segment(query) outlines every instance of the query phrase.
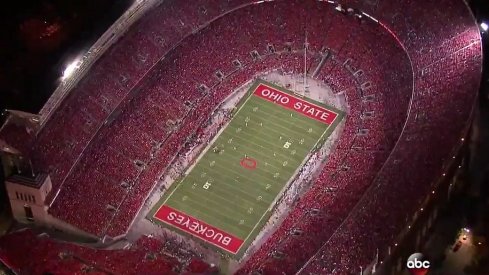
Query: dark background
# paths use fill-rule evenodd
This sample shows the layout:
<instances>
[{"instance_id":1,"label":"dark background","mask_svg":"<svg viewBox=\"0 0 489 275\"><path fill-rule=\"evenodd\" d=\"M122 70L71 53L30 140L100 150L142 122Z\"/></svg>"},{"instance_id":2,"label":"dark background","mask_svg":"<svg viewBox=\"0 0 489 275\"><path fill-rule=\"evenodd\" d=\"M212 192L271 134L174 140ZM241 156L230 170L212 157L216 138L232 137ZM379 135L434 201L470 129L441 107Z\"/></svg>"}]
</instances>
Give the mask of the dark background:
<instances>
[{"instance_id":1,"label":"dark background","mask_svg":"<svg viewBox=\"0 0 489 275\"><path fill-rule=\"evenodd\" d=\"M25 1L10 1L3 3L0 9L0 110L6 109L14 109L37 113L42 107L59 83L59 79L67 63L76 55L87 50L106 29L130 6L133 1L127 0L46 0L42 1L29 0Z\"/></svg>"}]
</instances>

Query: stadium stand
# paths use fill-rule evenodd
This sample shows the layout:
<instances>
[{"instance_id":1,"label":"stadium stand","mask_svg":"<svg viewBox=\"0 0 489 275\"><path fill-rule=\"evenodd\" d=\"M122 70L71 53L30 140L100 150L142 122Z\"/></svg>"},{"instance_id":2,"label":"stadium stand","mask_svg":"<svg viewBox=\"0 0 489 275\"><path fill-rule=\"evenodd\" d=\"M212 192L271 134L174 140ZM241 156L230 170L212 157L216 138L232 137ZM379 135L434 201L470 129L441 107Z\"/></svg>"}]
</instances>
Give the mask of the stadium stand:
<instances>
[{"instance_id":1,"label":"stadium stand","mask_svg":"<svg viewBox=\"0 0 489 275\"><path fill-rule=\"evenodd\" d=\"M238 87L261 73L277 70L300 75L304 70L304 46L307 46L308 73L313 74L312 64L321 64L314 77L331 87L334 93L345 95L349 109L342 135L309 191L304 194L279 227L240 267L239 274L292 274L299 272L306 274L359 273L361 268L388 256L388 250L446 168L445 164L459 147L471 114L480 79L481 57L480 35L464 3L456 0L426 1L342 1L342 5L362 11L362 18L335 10L333 5L324 1L217 1L203 0L186 2L169 0L151 11L99 60L53 115L38 134L31 153L34 167L50 174L53 182L49 211L53 216L97 237L124 235L156 182L176 156L187 149L189 137L194 137L215 108ZM109 252L97 252L54 242L31 235L17 239L15 234L11 237L27 247L36 242L40 243L30 258L53 264L52 270L71 270L75 273L86 268L123 274L122 268L150 271L153 267L197 273L214 268L195 258L186 266L178 266L169 259L135 262L146 257L143 251L126 252L134 262L128 260L123 267L117 266ZM144 236L136 245L151 251L160 251L161 243ZM10 264L35 268L39 263L26 264L26 255L19 255L18 261ZM53 251L42 256L48 247L54 247L67 257ZM0 240L0 247L9 247L9 238Z\"/></svg>"},{"instance_id":2,"label":"stadium stand","mask_svg":"<svg viewBox=\"0 0 489 275\"><path fill-rule=\"evenodd\" d=\"M25 125L21 125L14 123L16 122L7 121L0 130L0 138L9 145L18 150L22 153L30 152L29 146L33 141L33 134L34 130L29 128Z\"/></svg>"},{"instance_id":3,"label":"stadium stand","mask_svg":"<svg viewBox=\"0 0 489 275\"><path fill-rule=\"evenodd\" d=\"M133 248L121 250L99 250L71 244L54 240L45 234L38 235L31 230L23 230L8 235L0 240L1 261L18 274L84 274L88 273L99 274L177 274L188 263L181 263L175 258L171 258L160 252L164 249L163 243L152 238L144 236L139 240ZM200 270L205 271L211 267L199 265ZM192 261L199 262L198 258Z\"/></svg>"}]
</instances>

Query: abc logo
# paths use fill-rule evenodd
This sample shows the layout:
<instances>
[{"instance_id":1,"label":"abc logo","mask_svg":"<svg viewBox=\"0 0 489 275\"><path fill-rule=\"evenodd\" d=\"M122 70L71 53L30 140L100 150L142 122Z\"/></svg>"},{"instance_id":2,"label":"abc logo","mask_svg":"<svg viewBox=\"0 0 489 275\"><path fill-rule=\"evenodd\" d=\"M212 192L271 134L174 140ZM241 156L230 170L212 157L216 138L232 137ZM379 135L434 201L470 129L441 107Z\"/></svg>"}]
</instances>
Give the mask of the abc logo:
<instances>
[{"instance_id":1,"label":"abc logo","mask_svg":"<svg viewBox=\"0 0 489 275\"><path fill-rule=\"evenodd\" d=\"M421 253L414 253L408 258L407 263L407 267L412 273L417 275L426 274L430 266L430 262L429 261L425 259L424 255Z\"/></svg>"}]
</instances>

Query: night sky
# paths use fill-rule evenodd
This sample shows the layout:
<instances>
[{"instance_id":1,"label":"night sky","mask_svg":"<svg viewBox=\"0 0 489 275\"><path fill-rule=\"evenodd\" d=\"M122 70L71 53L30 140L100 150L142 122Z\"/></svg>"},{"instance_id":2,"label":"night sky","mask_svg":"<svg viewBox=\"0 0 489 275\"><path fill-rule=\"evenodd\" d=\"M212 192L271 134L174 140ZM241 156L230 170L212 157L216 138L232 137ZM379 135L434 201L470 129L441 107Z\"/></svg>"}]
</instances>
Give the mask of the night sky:
<instances>
[{"instance_id":1,"label":"night sky","mask_svg":"<svg viewBox=\"0 0 489 275\"><path fill-rule=\"evenodd\" d=\"M37 113L55 89L64 68L71 57L89 48L104 31L127 9L133 1L125 0L50 0L40 1L29 0L25 1L12 1L2 4L0 15L0 110L5 108L14 109Z\"/></svg>"},{"instance_id":2,"label":"night sky","mask_svg":"<svg viewBox=\"0 0 489 275\"><path fill-rule=\"evenodd\" d=\"M0 8L0 110L5 108L14 109L37 113L55 89L63 70L72 57L87 50L106 29L127 9L133 1L129 0L46 0L42 1L28 0L26 1L10 1ZM485 20L489 23L489 0L470 0L470 4L479 22ZM485 51L489 51L488 47L489 43L485 43ZM489 77L486 69L484 79ZM483 40L489 40L488 33Z\"/></svg>"}]
</instances>

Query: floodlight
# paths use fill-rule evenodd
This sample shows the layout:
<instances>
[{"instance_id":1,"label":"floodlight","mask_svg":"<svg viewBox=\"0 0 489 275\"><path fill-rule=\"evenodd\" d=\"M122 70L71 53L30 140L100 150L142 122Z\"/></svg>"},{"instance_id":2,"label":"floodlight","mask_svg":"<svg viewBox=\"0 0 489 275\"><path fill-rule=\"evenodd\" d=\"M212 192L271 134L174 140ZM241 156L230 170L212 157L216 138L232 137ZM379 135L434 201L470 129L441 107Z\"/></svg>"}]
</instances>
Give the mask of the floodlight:
<instances>
[{"instance_id":1,"label":"floodlight","mask_svg":"<svg viewBox=\"0 0 489 275\"><path fill-rule=\"evenodd\" d=\"M489 25L487 23L483 22L480 24L481 29L485 32L486 31L488 31L489 27Z\"/></svg>"},{"instance_id":2,"label":"floodlight","mask_svg":"<svg viewBox=\"0 0 489 275\"><path fill-rule=\"evenodd\" d=\"M63 72L62 78L65 79L70 77L73 73L79 66L80 65L78 60L75 60L67 66Z\"/></svg>"}]
</instances>

